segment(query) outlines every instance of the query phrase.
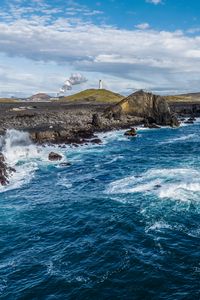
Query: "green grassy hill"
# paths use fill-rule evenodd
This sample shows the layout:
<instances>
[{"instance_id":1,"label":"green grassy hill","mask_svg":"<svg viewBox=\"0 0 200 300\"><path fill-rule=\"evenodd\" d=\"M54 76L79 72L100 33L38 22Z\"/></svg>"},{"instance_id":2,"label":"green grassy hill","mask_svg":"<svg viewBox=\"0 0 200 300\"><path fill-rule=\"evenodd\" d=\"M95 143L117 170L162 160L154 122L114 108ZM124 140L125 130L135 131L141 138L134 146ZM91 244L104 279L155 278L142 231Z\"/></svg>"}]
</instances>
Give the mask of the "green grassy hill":
<instances>
[{"instance_id":1,"label":"green grassy hill","mask_svg":"<svg viewBox=\"0 0 200 300\"><path fill-rule=\"evenodd\" d=\"M12 98L0 98L0 103L12 103L17 102L17 100Z\"/></svg>"},{"instance_id":2,"label":"green grassy hill","mask_svg":"<svg viewBox=\"0 0 200 300\"><path fill-rule=\"evenodd\" d=\"M65 101L70 101L68 102L75 101L99 102L112 103L116 103L120 101L125 97L121 95L108 90L102 89L103 90L97 89L89 89L73 95L72 95L60 98L59 102L60 101L64 102Z\"/></svg>"},{"instance_id":3,"label":"green grassy hill","mask_svg":"<svg viewBox=\"0 0 200 300\"><path fill-rule=\"evenodd\" d=\"M182 103L187 102L200 102L200 93L192 93L190 94L184 94L180 95L168 96L165 97L168 102L184 102Z\"/></svg>"}]
</instances>

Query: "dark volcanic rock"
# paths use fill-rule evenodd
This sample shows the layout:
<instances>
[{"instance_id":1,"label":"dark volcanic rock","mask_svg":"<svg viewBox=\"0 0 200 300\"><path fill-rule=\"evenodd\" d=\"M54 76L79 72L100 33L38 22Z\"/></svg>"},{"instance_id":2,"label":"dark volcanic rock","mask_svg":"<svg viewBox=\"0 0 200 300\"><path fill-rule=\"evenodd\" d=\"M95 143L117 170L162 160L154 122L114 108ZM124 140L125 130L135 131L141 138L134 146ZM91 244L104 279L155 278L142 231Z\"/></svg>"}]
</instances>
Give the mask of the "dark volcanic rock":
<instances>
[{"instance_id":1,"label":"dark volcanic rock","mask_svg":"<svg viewBox=\"0 0 200 300\"><path fill-rule=\"evenodd\" d=\"M191 117L189 116L196 117L200 117L200 102L193 102L190 101L186 102L169 102L169 103L171 110L172 111L177 114L182 116L183 117Z\"/></svg>"},{"instance_id":2,"label":"dark volcanic rock","mask_svg":"<svg viewBox=\"0 0 200 300\"><path fill-rule=\"evenodd\" d=\"M196 121L196 118L195 117L191 117L187 120L190 121Z\"/></svg>"},{"instance_id":3,"label":"dark volcanic rock","mask_svg":"<svg viewBox=\"0 0 200 300\"><path fill-rule=\"evenodd\" d=\"M105 115L109 118L114 118L115 114L116 115L120 116L124 114L143 118L152 121L149 123L155 123L161 125L178 126L178 121L175 115L172 115L168 104L164 97L163 97L142 91L137 91L139 92L134 93L121 101L117 104L111 107L105 111Z\"/></svg>"},{"instance_id":4,"label":"dark volcanic rock","mask_svg":"<svg viewBox=\"0 0 200 300\"><path fill-rule=\"evenodd\" d=\"M94 127L98 127L99 129L101 126L101 120L99 115L98 114L94 114L92 120L92 124Z\"/></svg>"},{"instance_id":5,"label":"dark volcanic rock","mask_svg":"<svg viewBox=\"0 0 200 300\"><path fill-rule=\"evenodd\" d=\"M194 124L194 121L193 120L189 120L189 119L183 123L188 124Z\"/></svg>"},{"instance_id":6,"label":"dark volcanic rock","mask_svg":"<svg viewBox=\"0 0 200 300\"><path fill-rule=\"evenodd\" d=\"M16 172L16 170L15 169L10 167L6 164L4 155L1 152L0 155L0 184L3 186L5 186L9 184L9 177L13 174L11 173Z\"/></svg>"},{"instance_id":7,"label":"dark volcanic rock","mask_svg":"<svg viewBox=\"0 0 200 300\"><path fill-rule=\"evenodd\" d=\"M61 155L57 153L51 152L48 157L50 161L58 161L62 159L62 156Z\"/></svg>"},{"instance_id":8,"label":"dark volcanic rock","mask_svg":"<svg viewBox=\"0 0 200 300\"><path fill-rule=\"evenodd\" d=\"M92 143L95 144L101 144L102 142L99 138L95 138L89 141Z\"/></svg>"},{"instance_id":9,"label":"dark volcanic rock","mask_svg":"<svg viewBox=\"0 0 200 300\"><path fill-rule=\"evenodd\" d=\"M162 128L161 127L153 122L154 123L149 122L148 118L146 121L145 119L144 126L145 128L156 129Z\"/></svg>"},{"instance_id":10,"label":"dark volcanic rock","mask_svg":"<svg viewBox=\"0 0 200 300\"><path fill-rule=\"evenodd\" d=\"M177 115L172 114L171 117L171 123L169 125L174 128L181 126L180 125L180 123L177 117L175 116Z\"/></svg>"},{"instance_id":11,"label":"dark volcanic rock","mask_svg":"<svg viewBox=\"0 0 200 300\"><path fill-rule=\"evenodd\" d=\"M71 129L71 130L58 127L56 128L48 129L42 128L32 129L30 132L30 136L33 142L41 144L46 143L61 144L65 143L66 144L83 144L87 142L91 139L95 137L94 136L93 130L89 129L83 129L75 130Z\"/></svg>"},{"instance_id":12,"label":"dark volcanic rock","mask_svg":"<svg viewBox=\"0 0 200 300\"><path fill-rule=\"evenodd\" d=\"M126 131L124 135L126 136L133 137L137 136L137 132L135 128L131 128L130 130Z\"/></svg>"}]
</instances>

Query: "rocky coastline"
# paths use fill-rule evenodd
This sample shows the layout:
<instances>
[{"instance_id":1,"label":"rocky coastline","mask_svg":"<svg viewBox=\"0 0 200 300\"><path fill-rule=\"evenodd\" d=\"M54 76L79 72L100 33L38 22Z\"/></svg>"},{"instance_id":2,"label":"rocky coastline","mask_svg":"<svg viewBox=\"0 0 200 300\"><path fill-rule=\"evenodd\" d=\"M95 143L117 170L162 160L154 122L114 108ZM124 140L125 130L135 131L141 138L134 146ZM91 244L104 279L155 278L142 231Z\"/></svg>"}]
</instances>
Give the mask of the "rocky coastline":
<instances>
[{"instance_id":1,"label":"rocky coastline","mask_svg":"<svg viewBox=\"0 0 200 300\"><path fill-rule=\"evenodd\" d=\"M89 141L99 143L98 139L95 135L96 132L100 132L121 129L125 129L143 124L147 127L154 128L158 125L176 127L180 125L174 113L171 113L170 109L166 101L162 97L140 91L138 91L118 103L114 105L102 103L86 103L88 102L68 103L35 103L37 102L0 104L0 134L4 135L7 129L15 129L29 132L31 138L34 143L43 144L69 144L76 145L85 143Z\"/></svg>"},{"instance_id":2,"label":"rocky coastline","mask_svg":"<svg viewBox=\"0 0 200 300\"><path fill-rule=\"evenodd\" d=\"M23 103L0 103L0 134L4 135L8 129L13 129L28 132L32 142L41 145L57 144L64 148L67 145L77 146L89 143L100 144L101 141L96 134L100 132L122 129L129 129L125 135L135 137L137 136L136 126L143 125L148 128L160 128L160 126L165 126L178 127L180 124L177 116L177 112L174 107L170 107L163 97L154 95L143 91L138 91L116 104L94 103L80 102L72 103L46 103L29 102ZM4 158L2 155L1 166L1 185L6 185L9 181L9 176L15 171L9 168L5 162ZM54 153L48 157L52 161L62 159Z\"/></svg>"}]
</instances>

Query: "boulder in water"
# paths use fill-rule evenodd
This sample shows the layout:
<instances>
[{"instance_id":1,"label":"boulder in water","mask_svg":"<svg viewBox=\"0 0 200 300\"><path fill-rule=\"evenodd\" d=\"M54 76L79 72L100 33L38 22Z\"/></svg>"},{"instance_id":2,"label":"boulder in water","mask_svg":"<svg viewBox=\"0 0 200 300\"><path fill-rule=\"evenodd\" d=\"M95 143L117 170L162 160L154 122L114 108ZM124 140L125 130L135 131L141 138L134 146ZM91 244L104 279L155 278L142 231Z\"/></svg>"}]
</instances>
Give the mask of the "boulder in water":
<instances>
[{"instance_id":1,"label":"boulder in water","mask_svg":"<svg viewBox=\"0 0 200 300\"><path fill-rule=\"evenodd\" d=\"M62 155L59 154L54 152L51 152L48 157L50 161L60 161L62 159Z\"/></svg>"},{"instance_id":2,"label":"boulder in water","mask_svg":"<svg viewBox=\"0 0 200 300\"><path fill-rule=\"evenodd\" d=\"M125 132L124 135L127 136L132 137L136 137L137 136L137 132L135 128L131 128L131 129Z\"/></svg>"},{"instance_id":3,"label":"boulder in water","mask_svg":"<svg viewBox=\"0 0 200 300\"><path fill-rule=\"evenodd\" d=\"M102 142L99 138L95 138L89 141L92 143L95 144L101 144Z\"/></svg>"}]
</instances>

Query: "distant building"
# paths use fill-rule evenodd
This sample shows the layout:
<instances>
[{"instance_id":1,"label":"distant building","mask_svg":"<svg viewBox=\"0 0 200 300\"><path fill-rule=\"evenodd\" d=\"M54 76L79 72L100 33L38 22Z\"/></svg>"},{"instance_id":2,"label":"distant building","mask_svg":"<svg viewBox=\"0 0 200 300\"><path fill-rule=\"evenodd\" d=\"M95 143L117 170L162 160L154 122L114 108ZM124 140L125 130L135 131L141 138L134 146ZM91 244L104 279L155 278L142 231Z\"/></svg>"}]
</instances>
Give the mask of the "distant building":
<instances>
[{"instance_id":1,"label":"distant building","mask_svg":"<svg viewBox=\"0 0 200 300\"><path fill-rule=\"evenodd\" d=\"M99 89L103 89L103 81L101 80L99 80Z\"/></svg>"}]
</instances>

